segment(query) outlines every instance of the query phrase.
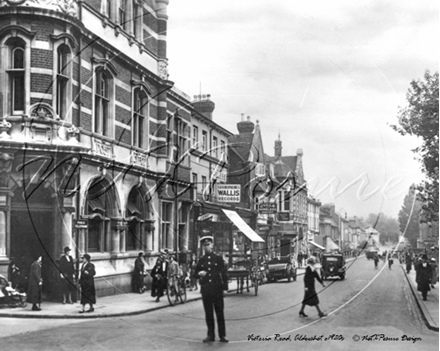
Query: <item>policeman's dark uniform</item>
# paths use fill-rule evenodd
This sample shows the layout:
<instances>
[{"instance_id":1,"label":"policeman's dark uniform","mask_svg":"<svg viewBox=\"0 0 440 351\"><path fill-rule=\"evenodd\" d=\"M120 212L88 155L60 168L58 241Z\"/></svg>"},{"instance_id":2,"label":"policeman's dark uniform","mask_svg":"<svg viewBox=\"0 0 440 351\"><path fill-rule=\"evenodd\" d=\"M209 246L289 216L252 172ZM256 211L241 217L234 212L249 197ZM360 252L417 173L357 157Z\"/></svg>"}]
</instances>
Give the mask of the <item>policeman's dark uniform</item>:
<instances>
[{"instance_id":1,"label":"policeman's dark uniform","mask_svg":"<svg viewBox=\"0 0 440 351\"><path fill-rule=\"evenodd\" d=\"M195 270L194 278L199 279L202 297L205 313L205 317L208 329L208 336L203 342L214 341L215 339L214 309L217 317L218 330L220 341L227 342L224 314L224 307L223 290L228 290L228 280L226 267L222 257L212 253L207 253L202 257L200 259ZM213 242L213 237L204 237L200 239L202 245L208 242ZM205 271L208 273L203 277L199 276L199 271Z\"/></svg>"}]
</instances>

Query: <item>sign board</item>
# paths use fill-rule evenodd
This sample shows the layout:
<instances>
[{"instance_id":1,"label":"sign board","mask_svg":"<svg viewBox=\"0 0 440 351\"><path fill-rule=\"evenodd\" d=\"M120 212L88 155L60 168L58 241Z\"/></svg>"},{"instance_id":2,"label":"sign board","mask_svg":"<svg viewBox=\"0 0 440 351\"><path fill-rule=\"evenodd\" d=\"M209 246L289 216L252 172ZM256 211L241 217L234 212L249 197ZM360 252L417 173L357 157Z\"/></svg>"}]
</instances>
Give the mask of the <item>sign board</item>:
<instances>
[{"instance_id":1,"label":"sign board","mask_svg":"<svg viewBox=\"0 0 440 351\"><path fill-rule=\"evenodd\" d=\"M276 203L260 203L258 207L259 209L259 214L275 214L277 211L277 207Z\"/></svg>"},{"instance_id":2,"label":"sign board","mask_svg":"<svg viewBox=\"0 0 440 351\"><path fill-rule=\"evenodd\" d=\"M241 194L241 189L239 184L217 184L217 200L220 202L238 203L240 202Z\"/></svg>"},{"instance_id":3,"label":"sign board","mask_svg":"<svg viewBox=\"0 0 440 351\"><path fill-rule=\"evenodd\" d=\"M290 219L289 212L279 212L278 215L278 221L289 221Z\"/></svg>"},{"instance_id":4,"label":"sign board","mask_svg":"<svg viewBox=\"0 0 440 351\"><path fill-rule=\"evenodd\" d=\"M74 225L75 229L88 229L88 219L83 219L79 220L75 220Z\"/></svg>"},{"instance_id":5,"label":"sign board","mask_svg":"<svg viewBox=\"0 0 440 351\"><path fill-rule=\"evenodd\" d=\"M217 222L218 220L218 215L210 213L207 213L202 215L197 218L198 221L202 221L206 220L211 219L211 221Z\"/></svg>"}]
</instances>

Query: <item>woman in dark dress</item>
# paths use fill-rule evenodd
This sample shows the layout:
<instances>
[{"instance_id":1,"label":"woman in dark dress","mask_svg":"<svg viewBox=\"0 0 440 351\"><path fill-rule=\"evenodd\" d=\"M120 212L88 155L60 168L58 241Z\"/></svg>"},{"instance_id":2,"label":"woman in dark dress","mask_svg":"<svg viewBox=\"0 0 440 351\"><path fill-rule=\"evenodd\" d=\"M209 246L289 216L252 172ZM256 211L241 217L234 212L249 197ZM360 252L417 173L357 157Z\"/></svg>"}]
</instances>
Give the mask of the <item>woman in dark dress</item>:
<instances>
[{"instance_id":1,"label":"woman in dark dress","mask_svg":"<svg viewBox=\"0 0 440 351\"><path fill-rule=\"evenodd\" d=\"M42 282L43 284L41 273L41 269L42 257L38 255L38 257L32 264L30 270L30 276L27 297L27 301L32 303L32 311L41 311L40 305L41 307L42 295Z\"/></svg>"},{"instance_id":2,"label":"woman in dark dress","mask_svg":"<svg viewBox=\"0 0 440 351\"><path fill-rule=\"evenodd\" d=\"M307 260L307 265L304 277L305 291L304 298L302 302L302 306L299 315L302 317L307 317L304 311L306 305L315 306L319 314L320 318L327 316L319 309L319 300L315 288L315 278L321 283L324 288L325 286L322 280L315 268L315 261L313 257L312 257Z\"/></svg>"},{"instance_id":3,"label":"woman in dark dress","mask_svg":"<svg viewBox=\"0 0 440 351\"><path fill-rule=\"evenodd\" d=\"M73 257L69 255L71 249L68 247L64 247L64 255L61 256L60 261L59 267L62 293L63 297L63 304L66 304L66 296L67 298L67 303L72 304L73 304L72 297L72 292L75 292L76 288L74 278L74 273L75 273Z\"/></svg>"},{"instance_id":4,"label":"woman in dark dress","mask_svg":"<svg viewBox=\"0 0 440 351\"><path fill-rule=\"evenodd\" d=\"M135 261L134 266L134 271L133 276L134 282L133 286L135 292L143 293L144 291L144 274L145 266L143 260L142 261L143 252L138 253L138 257Z\"/></svg>"},{"instance_id":5,"label":"woman in dark dress","mask_svg":"<svg viewBox=\"0 0 440 351\"><path fill-rule=\"evenodd\" d=\"M154 267L152 271L151 272L152 281L151 296L156 298L155 302L159 302L161 297L164 295L164 290L166 282L165 281L166 277L163 270L162 265L162 259L158 258Z\"/></svg>"},{"instance_id":6,"label":"woman in dark dress","mask_svg":"<svg viewBox=\"0 0 440 351\"><path fill-rule=\"evenodd\" d=\"M96 273L94 265L90 262L91 258L89 254L84 254L83 258L83 262L81 266L80 273L80 277L79 281L81 289L81 298L80 302L82 305L82 309L79 313L89 312L93 312L94 310L93 304L96 304L96 295L94 281L94 277ZM90 309L85 312L85 307L86 303L90 305Z\"/></svg>"}]
</instances>

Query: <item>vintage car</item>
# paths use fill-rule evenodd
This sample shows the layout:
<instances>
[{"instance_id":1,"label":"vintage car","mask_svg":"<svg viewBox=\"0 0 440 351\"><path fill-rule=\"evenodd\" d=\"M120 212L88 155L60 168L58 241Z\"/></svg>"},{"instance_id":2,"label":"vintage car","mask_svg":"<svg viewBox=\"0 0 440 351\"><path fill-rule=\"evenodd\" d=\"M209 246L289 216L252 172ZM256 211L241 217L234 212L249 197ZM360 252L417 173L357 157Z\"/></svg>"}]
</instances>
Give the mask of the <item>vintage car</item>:
<instances>
[{"instance_id":1,"label":"vintage car","mask_svg":"<svg viewBox=\"0 0 440 351\"><path fill-rule=\"evenodd\" d=\"M288 282L292 281L290 280L296 281L297 274L297 270L294 263L291 260L290 256L282 256L282 257L271 259L268 263L268 273L267 278L269 282L287 278Z\"/></svg>"},{"instance_id":2,"label":"vintage car","mask_svg":"<svg viewBox=\"0 0 440 351\"><path fill-rule=\"evenodd\" d=\"M324 280L330 277L339 277L343 280L345 277L346 271L345 260L342 254L334 253L327 253L322 255L321 262L321 276L323 280Z\"/></svg>"}]
</instances>

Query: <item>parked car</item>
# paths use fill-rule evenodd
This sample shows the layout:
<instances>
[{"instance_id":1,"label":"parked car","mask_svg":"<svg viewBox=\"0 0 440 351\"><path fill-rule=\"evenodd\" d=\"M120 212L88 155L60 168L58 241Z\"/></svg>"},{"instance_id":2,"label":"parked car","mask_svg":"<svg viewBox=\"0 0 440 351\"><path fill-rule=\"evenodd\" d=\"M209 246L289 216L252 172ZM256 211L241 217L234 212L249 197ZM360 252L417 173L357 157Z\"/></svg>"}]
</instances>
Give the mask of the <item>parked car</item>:
<instances>
[{"instance_id":1,"label":"parked car","mask_svg":"<svg viewBox=\"0 0 440 351\"><path fill-rule=\"evenodd\" d=\"M289 283L291 280L296 281L297 275L297 269L295 264L291 260L290 256L284 256L272 259L268 263L268 282L275 281L281 279L287 279Z\"/></svg>"},{"instance_id":2,"label":"parked car","mask_svg":"<svg viewBox=\"0 0 440 351\"><path fill-rule=\"evenodd\" d=\"M322 254L321 265L321 276L323 280L330 277L340 277L342 280L345 279L346 269L345 264L345 260L342 254L338 254L334 253L335 254Z\"/></svg>"}]
</instances>

